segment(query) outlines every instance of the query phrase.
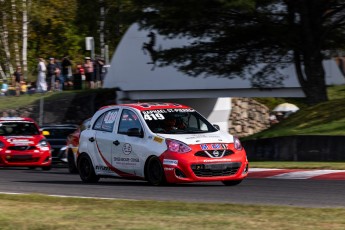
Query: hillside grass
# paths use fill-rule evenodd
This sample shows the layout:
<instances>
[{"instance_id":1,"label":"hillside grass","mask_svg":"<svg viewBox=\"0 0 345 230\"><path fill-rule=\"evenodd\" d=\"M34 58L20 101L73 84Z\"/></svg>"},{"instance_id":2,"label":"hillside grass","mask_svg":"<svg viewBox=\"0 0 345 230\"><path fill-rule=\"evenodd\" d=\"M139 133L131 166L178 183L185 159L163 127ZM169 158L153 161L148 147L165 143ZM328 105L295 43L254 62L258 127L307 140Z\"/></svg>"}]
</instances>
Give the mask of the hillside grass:
<instances>
[{"instance_id":1,"label":"hillside grass","mask_svg":"<svg viewBox=\"0 0 345 230\"><path fill-rule=\"evenodd\" d=\"M333 86L328 88L329 101L312 106L308 106L305 104L303 99L260 99L259 101L267 105L271 110L277 105L283 102L289 102L294 103L300 107L300 110L298 111L279 123L272 126L268 129L242 139L244 140L262 138L298 135L345 135L345 85L340 86Z\"/></svg>"}]
</instances>

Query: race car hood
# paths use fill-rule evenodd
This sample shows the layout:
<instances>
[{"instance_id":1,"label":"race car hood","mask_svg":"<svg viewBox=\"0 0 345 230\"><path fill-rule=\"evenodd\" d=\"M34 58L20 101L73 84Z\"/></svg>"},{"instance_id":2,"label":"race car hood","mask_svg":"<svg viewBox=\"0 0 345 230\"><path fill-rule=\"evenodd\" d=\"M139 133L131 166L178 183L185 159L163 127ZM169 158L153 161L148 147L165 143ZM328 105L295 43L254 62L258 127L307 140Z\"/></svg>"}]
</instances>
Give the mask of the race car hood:
<instances>
[{"instance_id":1,"label":"race car hood","mask_svg":"<svg viewBox=\"0 0 345 230\"><path fill-rule=\"evenodd\" d=\"M233 136L227 133L219 131L210 133L190 134L159 134L160 137L177 140L187 144L190 145L205 143L233 143Z\"/></svg>"},{"instance_id":2,"label":"race car hood","mask_svg":"<svg viewBox=\"0 0 345 230\"><path fill-rule=\"evenodd\" d=\"M39 141L42 140L42 137L38 135L36 136L4 136L0 137L0 140L7 144L8 145L34 145L38 144Z\"/></svg>"}]
</instances>

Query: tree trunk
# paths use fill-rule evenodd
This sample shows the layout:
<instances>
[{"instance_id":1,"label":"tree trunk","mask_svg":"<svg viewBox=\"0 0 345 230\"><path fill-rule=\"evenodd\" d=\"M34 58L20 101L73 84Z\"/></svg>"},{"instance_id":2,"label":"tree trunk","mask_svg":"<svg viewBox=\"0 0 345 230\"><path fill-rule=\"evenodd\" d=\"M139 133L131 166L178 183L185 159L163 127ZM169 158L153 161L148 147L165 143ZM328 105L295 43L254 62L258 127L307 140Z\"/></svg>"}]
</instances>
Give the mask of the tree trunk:
<instances>
[{"instance_id":1,"label":"tree trunk","mask_svg":"<svg viewBox=\"0 0 345 230\"><path fill-rule=\"evenodd\" d=\"M16 0L12 0L11 2L12 12L13 31L13 42L14 50L15 60L16 66L20 66L21 64L20 58L20 54L18 42L18 35L19 33L17 21L17 13Z\"/></svg>"},{"instance_id":2,"label":"tree trunk","mask_svg":"<svg viewBox=\"0 0 345 230\"><path fill-rule=\"evenodd\" d=\"M9 33L7 25L7 15L6 11L2 11L2 28L0 28L0 34L5 54L5 67L6 67L5 71L7 78L10 78L12 73L14 72L13 69L13 67L10 60L11 60L11 55L8 40Z\"/></svg>"},{"instance_id":3,"label":"tree trunk","mask_svg":"<svg viewBox=\"0 0 345 230\"><path fill-rule=\"evenodd\" d=\"M325 7L325 1L314 1L312 2L304 0L293 1L294 7L288 9L294 13L295 18L293 21L294 25L300 30L296 43L298 47L295 51L295 63L297 75L302 88L306 96L308 104L312 105L327 101L328 99L325 78L325 73L323 65L323 56L321 50L324 42L321 38L323 27L323 16L327 7Z\"/></svg>"},{"instance_id":4,"label":"tree trunk","mask_svg":"<svg viewBox=\"0 0 345 230\"><path fill-rule=\"evenodd\" d=\"M100 22L99 26L100 36L100 44L101 56L104 60L105 55L105 51L104 32L105 17L105 13L104 0L99 0L100 10Z\"/></svg>"},{"instance_id":5,"label":"tree trunk","mask_svg":"<svg viewBox=\"0 0 345 230\"><path fill-rule=\"evenodd\" d=\"M27 18L28 12L27 1L25 0L23 0L22 7L23 7L23 11L22 32L23 36L22 55L22 60L23 70L23 74L25 81L27 78L27 74L28 70L27 63L27 43L28 37L27 33L28 29L28 16Z\"/></svg>"},{"instance_id":6,"label":"tree trunk","mask_svg":"<svg viewBox=\"0 0 345 230\"><path fill-rule=\"evenodd\" d=\"M327 88L326 88L324 68L322 64L322 60L314 61L312 60L308 60L310 61L305 61L305 73L308 79L304 89L303 89L306 95L308 104L313 105L323 102L328 101Z\"/></svg>"}]
</instances>

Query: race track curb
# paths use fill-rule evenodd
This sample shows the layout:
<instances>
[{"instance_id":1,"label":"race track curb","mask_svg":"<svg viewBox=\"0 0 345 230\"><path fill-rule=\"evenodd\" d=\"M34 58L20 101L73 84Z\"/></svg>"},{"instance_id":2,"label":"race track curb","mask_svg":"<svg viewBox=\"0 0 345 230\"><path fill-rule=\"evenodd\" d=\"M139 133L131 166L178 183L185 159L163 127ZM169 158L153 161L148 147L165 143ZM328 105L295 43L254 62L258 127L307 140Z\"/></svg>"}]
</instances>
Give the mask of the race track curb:
<instances>
[{"instance_id":1,"label":"race track curb","mask_svg":"<svg viewBox=\"0 0 345 230\"><path fill-rule=\"evenodd\" d=\"M249 171L248 178L258 178L281 179L302 179L325 180L345 180L345 170L317 170L309 169L311 170L301 169L279 169L259 168L251 168Z\"/></svg>"}]
</instances>

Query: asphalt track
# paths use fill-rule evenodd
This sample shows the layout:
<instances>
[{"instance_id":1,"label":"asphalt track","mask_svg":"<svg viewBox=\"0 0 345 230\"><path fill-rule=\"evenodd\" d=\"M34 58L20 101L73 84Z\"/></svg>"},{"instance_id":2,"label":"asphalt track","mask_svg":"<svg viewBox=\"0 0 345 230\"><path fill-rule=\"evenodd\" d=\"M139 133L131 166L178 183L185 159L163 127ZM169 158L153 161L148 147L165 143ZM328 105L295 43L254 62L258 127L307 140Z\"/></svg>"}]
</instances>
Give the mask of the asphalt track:
<instances>
[{"instance_id":1,"label":"asphalt track","mask_svg":"<svg viewBox=\"0 0 345 230\"><path fill-rule=\"evenodd\" d=\"M228 187L219 182L205 183L198 183L174 185L156 187L148 185L145 181L133 181L117 179L102 178L99 183L93 184L85 184L81 182L78 174L69 174L66 168L54 168L50 171L43 171L39 169L31 170L23 168L0 168L0 193L33 193L64 196L91 197L117 199L146 200L171 201L194 202L217 203L250 204L282 205L308 207L340 207L345 208L345 171L306 170L282 170L260 169L251 169L249 177L238 186Z\"/></svg>"}]
</instances>

